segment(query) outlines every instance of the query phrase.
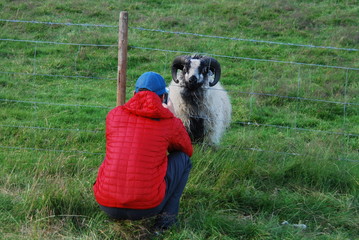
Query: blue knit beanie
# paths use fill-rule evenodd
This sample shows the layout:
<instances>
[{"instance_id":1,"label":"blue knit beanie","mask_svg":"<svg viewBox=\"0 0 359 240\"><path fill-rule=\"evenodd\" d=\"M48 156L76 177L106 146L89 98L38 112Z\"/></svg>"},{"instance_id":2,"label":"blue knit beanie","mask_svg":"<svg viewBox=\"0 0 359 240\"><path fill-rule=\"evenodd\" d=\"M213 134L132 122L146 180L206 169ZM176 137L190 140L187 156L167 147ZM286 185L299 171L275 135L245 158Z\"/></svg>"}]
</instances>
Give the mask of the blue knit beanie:
<instances>
[{"instance_id":1,"label":"blue knit beanie","mask_svg":"<svg viewBox=\"0 0 359 240\"><path fill-rule=\"evenodd\" d=\"M147 89L151 91L156 93L157 95L161 95L165 93L166 91L166 84L164 79L160 74L153 72L146 72L140 76L136 82L135 87L136 94L142 88Z\"/></svg>"}]
</instances>

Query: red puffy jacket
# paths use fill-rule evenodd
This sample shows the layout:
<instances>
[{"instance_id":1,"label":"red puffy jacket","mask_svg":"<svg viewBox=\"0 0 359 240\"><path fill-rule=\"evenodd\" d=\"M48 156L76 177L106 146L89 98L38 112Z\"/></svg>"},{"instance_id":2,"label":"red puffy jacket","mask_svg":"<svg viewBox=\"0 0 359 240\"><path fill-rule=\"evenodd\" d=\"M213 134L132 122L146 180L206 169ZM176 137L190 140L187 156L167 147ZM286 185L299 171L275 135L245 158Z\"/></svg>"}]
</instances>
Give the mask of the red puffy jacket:
<instances>
[{"instance_id":1,"label":"red puffy jacket","mask_svg":"<svg viewBox=\"0 0 359 240\"><path fill-rule=\"evenodd\" d=\"M193 152L191 141L180 119L176 118L169 110L163 107L159 96L152 92L148 91L142 91L134 95L125 105L117 107L110 111L106 120L106 156L98 171L98 176L94 188L95 197L98 203L104 206L121 208L142 209L146 209L155 207L160 204L164 197L166 188L166 183L164 179L167 168L167 153L173 151L181 151L191 156Z\"/></svg>"}]
</instances>

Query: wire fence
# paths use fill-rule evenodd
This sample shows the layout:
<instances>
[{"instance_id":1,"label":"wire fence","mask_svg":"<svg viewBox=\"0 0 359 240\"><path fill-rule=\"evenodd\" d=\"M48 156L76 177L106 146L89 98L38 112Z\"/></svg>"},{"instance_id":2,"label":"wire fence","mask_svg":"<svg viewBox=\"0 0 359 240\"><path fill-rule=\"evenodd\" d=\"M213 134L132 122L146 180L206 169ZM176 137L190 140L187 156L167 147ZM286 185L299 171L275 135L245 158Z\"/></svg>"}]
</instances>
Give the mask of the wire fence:
<instances>
[{"instance_id":1,"label":"wire fence","mask_svg":"<svg viewBox=\"0 0 359 240\"><path fill-rule=\"evenodd\" d=\"M164 33L180 35L188 35L192 36L201 37L221 39L240 41L244 41L258 43L274 44L281 45L301 47L316 48L329 49L349 51L359 51L359 49L351 48L342 48L327 46L319 46L302 44L298 44L282 42L267 41L263 40L251 39L238 38L234 37L214 36L202 34L194 33L182 32L178 32L169 31L158 29L151 29L139 27L129 27L129 28L143 31L147 31ZM91 24L87 24L65 23L48 22L34 21L16 20L6 19L0 19L0 22L24 23L42 24L51 25L60 25L71 26L94 27L100 27L115 28L119 27L116 25Z\"/></svg>"},{"instance_id":2,"label":"wire fence","mask_svg":"<svg viewBox=\"0 0 359 240\"><path fill-rule=\"evenodd\" d=\"M262 62L269 62L276 63L293 64L298 65L311 66L331 68L359 71L359 68L346 67L340 66L327 65L319 64L314 64L298 62L285 61L266 59L252 58L236 56L221 55L217 54L205 53L197 53L197 54L213 56L214 57L218 57L243 60L248 60ZM43 41L29 40L7 39L0 39L0 41L19 42L31 43L50 44L62 45L79 46L102 47L117 47L117 45L94 44L78 43L67 43L59 42ZM154 48L134 46L129 46L132 48L146 50L159 51L172 53L187 54L192 54L195 52L183 51L173 50ZM63 76L66 77L68 76Z\"/></svg>"},{"instance_id":3,"label":"wire fence","mask_svg":"<svg viewBox=\"0 0 359 240\"><path fill-rule=\"evenodd\" d=\"M343 112L343 129L345 129L348 112L348 108L357 108L359 103L352 101L348 101L347 95L348 91L348 71L357 73L359 68L353 67L309 63L268 59L253 58L238 56L221 55L212 53L202 53L200 54L221 58L279 64L287 64L298 66L332 69L337 71L344 70L346 74L344 86L344 96L341 101L316 98L285 95L277 93L271 93L251 91L242 91L238 89L227 89L226 91L232 95L247 95L251 98L259 96L269 98L276 98L285 99L296 103L303 102L325 104L341 105ZM37 46L46 44L85 47L92 47L117 48L117 44L75 43L24 39L4 38L0 38L0 42L13 43L35 44L33 70L31 71L24 66L24 71L0 71L0 76L6 78L11 76L48 77L61 79L65 78L97 80L116 80L114 78L65 74L54 74L40 73L37 69L36 62ZM157 29L150 29L138 27L130 27L132 30L149 32L191 36L198 38L209 38L221 40L239 41L243 41L260 44L270 44L295 47L325 49L338 51L357 52L359 49L351 48L340 48L328 46L320 46L289 43L231 37L215 36L193 33L168 31ZM247 121L243 119L235 119L231 125L267 128L271 128L281 130L290 130L294 131L319 133L323 134L344 136L346 138L358 138L359 134L355 132L344 131L333 131L301 127L296 126L298 120L295 118L295 126L266 123L258 123L255 121ZM36 99L31 100L17 99L12 99L8 98L0 98L0 103L25 104L32 106L42 105L68 108L77 107L75 108L111 109L111 106L102 106L78 104L53 102L46 102ZM37 131L46 130L63 132L68 131L72 132L103 133L103 130L70 128L61 128L38 126L27 126L23 124L13 124L5 123L0 125L1 128L12 128L31 129ZM27 24L58 25L84 27L109 28L118 28L118 26L110 25L92 24L61 23L4 19L0 19L0 22L16 24ZM104 153L95 153L90 151L70 150L21 146L10 146L0 145L1 149L44 151L68 153L99 155ZM283 151L277 151L254 147L237 147L238 150L280 154L281 155L301 156L302 154L297 152ZM167 53L192 54L195 52L155 48L140 46L130 46L130 48L137 49L143 51L158 51ZM338 157L337 159L355 162L359 162L357 158ZM298 90L302 82L300 73L297 80ZM252 113L252 102L249 109ZM222 146L225 148L230 146Z\"/></svg>"}]
</instances>

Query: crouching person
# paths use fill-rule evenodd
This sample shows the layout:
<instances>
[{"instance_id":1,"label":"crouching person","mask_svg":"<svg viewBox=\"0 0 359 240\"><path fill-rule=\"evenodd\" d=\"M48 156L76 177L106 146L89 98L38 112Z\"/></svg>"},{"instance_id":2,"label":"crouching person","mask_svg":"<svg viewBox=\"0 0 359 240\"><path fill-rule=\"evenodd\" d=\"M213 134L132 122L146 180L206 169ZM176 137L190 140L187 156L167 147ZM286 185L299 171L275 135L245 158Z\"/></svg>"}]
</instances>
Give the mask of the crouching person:
<instances>
[{"instance_id":1,"label":"crouching person","mask_svg":"<svg viewBox=\"0 0 359 240\"><path fill-rule=\"evenodd\" d=\"M134 95L128 102L111 110L106 119L106 156L99 169L97 178L93 188L95 197L101 209L112 218L117 219L137 220L157 215L155 227L160 230L164 230L176 223L179 209L180 198L186 185L191 167L190 157L192 156L193 150L189 136L181 120L175 117L170 100L166 105L163 100L166 96L166 85L162 76L153 72L147 72L140 76L136 83L136 87Z\"/></svg>"}]
</instances>

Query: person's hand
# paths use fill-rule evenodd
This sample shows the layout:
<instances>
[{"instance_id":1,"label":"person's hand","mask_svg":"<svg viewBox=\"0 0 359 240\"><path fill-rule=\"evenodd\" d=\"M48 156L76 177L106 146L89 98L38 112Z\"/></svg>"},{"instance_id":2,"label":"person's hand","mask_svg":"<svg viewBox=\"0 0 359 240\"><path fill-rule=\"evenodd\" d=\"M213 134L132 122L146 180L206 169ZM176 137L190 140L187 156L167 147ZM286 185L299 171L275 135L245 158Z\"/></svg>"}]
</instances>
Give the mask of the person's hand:
<instances>
[{"instance_id":1,"label":"person's hand","mask_svg":"<svg viewBox=\"0 0 359 240\"><path fill-rule=\"evenodd\" d=\"M176 116L173 104L171 100L170 99L169 97L168 100L167 104L163 103L162 102L163 107L167 108L168 109Z\"/></svg>"}]
</instances>

